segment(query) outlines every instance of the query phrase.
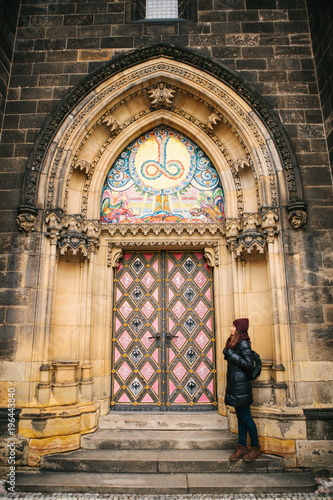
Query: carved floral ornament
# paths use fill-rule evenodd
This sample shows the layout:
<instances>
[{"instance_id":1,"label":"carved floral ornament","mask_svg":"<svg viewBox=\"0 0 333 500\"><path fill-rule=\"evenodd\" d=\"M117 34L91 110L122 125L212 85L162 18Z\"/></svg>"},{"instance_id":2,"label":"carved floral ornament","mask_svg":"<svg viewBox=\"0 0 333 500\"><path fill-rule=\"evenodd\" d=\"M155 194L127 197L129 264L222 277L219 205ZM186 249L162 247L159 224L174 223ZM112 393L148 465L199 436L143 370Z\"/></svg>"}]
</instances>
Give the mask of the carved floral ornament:
<instances>
[{"instance_id":1,"label":"carved floral ornament","mask_svg":"<svg viewBox=\"0 0 333 500\"><path fill-rule=\"evenodd\" d=\"M35 215L31 212L24 212L23 207L27 206L36 211L35 207L40 174L50 144L69 114L73 113L74 118L62 139L49 176L50 182L50 192L47 196L52 198L57 169L60 162L61 156L66 149L66 144L78 125L83 122L86 115L103 99L120 90L122 85L130 83L130 79L139 79L155 72L157 67L187 81L195 80L199 86L203 82L209 83L209 91L215 93L218 99L227 100L229 105L237 106L223 89L204 78L204 74L212 75L232 89L245 100L260 117L266 125L278 148L283 162L291 208L294 203L299 203L298 209L288 209L290 223L295 230L305 226L306 218L306 206L301 200L300 188L296 180L295 173L297 169L291 147L286 138L277 119L269 110L261 99L246 84L226 69L210 60L189 51L165 45L158 45L129 53L108 63L68 94L43 131L27 166L24 191L18 220L19 228L27 233L34 229L34 219ZM74 112L77 105L102 83L117 75L122 71L136 65L142 65L143 61L150 64L127 75L123 80L119 79L113 84L93 96L76 116ZM168 105L172 104L173 91L162 82L155 87L156 95L150 95L153 106L162 100ZM206 129L210 130L216 126L217 119L212 115L206 122ZM111 117L105 124L114 132L118 126ZM170 61L161 63L154 61L160 57ZM187 64L189 68L177 67L177 63ZM244 120L251 121L249 114ZM165 95L168 91L172 95Z\"/></svg>"}]
</instances>

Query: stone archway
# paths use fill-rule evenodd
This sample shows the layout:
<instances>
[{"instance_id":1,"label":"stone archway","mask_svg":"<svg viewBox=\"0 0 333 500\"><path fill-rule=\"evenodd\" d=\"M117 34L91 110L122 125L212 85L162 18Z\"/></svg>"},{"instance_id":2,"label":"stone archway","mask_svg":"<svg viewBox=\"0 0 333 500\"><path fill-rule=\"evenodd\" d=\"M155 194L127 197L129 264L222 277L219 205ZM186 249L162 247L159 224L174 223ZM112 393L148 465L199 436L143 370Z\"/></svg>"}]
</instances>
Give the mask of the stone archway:
<instances>
[{"instance_id":1,"label":"stone archway","mask_svg":"<svg viewBox=\"0 0 333 500\"><path fill-rule=\"evenodd\" d=\"M281 411L288 414L288 404L295 402L281 231L283 231L286 207L294 226L299 215L301 227L305 221L305 212L295 159L280 125L257 95L241 81L220 66L197 55L166 46L159 46L128 54L104 67L69 94L42 132L29 163L18 221L22 229L30 232L37 220L36 233L40 232L40 266L32 363L31 392L37 398L26 405L47 408L66 408L66 423L71 422L70 411L79 423L79 428L63 425L63 439L59 441L52 429L37 435L31 429L37 411L25 410L21 417L21 431L31 436L30 464L38 463L39 454L78 447L80 434L94 430L98 411L103 415L109 411L110 394L111 342L110 329L112 314L114 269L125 249L200 249L206 253L214 270L216 315L217 383L219 411L226 414L224 402L224 365L221 353L233 316L250 316L255 347L265 360L262 378L256 385L257 415L264 448L272 452L290 453L269 419L280 418ZM203 150L218 171L225 193L225 222L111 224L103 226L99 221L102 186L110 167L122 151L135 139L157 125L170 126L189 137ZM59 419L59 410L54 410L53 419ZM46 449L44 439L49 439L50 447Z\"/></svg>"}]
</instances>

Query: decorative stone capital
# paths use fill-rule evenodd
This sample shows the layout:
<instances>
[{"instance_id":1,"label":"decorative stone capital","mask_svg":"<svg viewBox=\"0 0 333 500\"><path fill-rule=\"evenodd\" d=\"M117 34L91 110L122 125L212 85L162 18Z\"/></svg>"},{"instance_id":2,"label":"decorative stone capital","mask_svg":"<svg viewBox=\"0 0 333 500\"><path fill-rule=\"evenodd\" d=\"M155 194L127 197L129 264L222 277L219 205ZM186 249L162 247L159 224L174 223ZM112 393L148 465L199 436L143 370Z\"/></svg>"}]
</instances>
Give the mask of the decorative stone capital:
<instances>
[{"instance_id":1,"label":"decorative stone capital","mask_svg":"<svg viewBox=\"0 0 333 500\"><path fill-rule=\"evenodd\" d=\"M205 249L204 247L204 256L209 267L213 268L216 264L216 259L215 252L214 248L210 247L206 247Z\"/></svg>"},{"instance_id":2,"label":"decorative stone capital","mask_svg":"<svg viewBox=\"0 0 333 500\"><path fill-rule=\"evenodd\" d=\"M38 212L36 208L31 206L25 205L27 206L20 206L18 212L19 212L16 220L20 231L28 233L34 231L37 219L37 214Z\"/></svg>"},{"instance_id":3,"label":"decorative stone capital","mask_svg":"<svg viewBox=\"0 0 333 500\"><path fill-rule=\"evenodd\" d=\"M239 257L246 254L265 254L265 248L266 242L264 234L260 231L250 230L244 230L237 238L237 242L235 246L236 255Z\"/></svg>"},{"instance_id":4,"label":"decorative stone capital","mask_svg":"<svg viewBox=\"0 0 333 500\"><path fill-rule=\"evenodd\" d=\"M70 253L74 255L81 254L83 258L88 258L88 254L89 248L88 240L82 233L78 232L69 232L69 231L60 235L59 239L58 244L60 255L65 255L66 253Z\"/></svg>"},{"instance_id":5,"label":"decorative stone capital","mask_svg":"<svg viewBox=\"0 0 333 500\"><path fill-rule=\"evenodd\" d=\"M172 100L174 96L175 90L174 90L167 88L166 84L162 82L157 85L157 87L147 92L150 94L151 104L153 105L157 105L172 104Z\"/></svg>"},{"instance_id":6,"label":"decorative stone capital","mask_svg":"<svg viewBox=\"0 0 333 500\"><path fill-rule=\"evenodd\" d=\"M51 245L56 245L58 241L59 235L62 228L62 221L63 211L60 209L56 210L53 210L49 211L45 219L45 221L48 227L47 228L47 235L50 239Z\"/></svg>"},{"instance_id":7,"label":"decorative stone capital","mask_svg":"<svg viewBox=\"0 0 333 500\"><path fill-rule=\"evenodd\" d=\"M231 238L236 238L238 235L241 227L240 220L235 218L235 219L229 218L231 219L226 219L225 223L226 235L228 239Z\"/></svg>"},{"instance_id":8,"label":"decorative stone capital","mask_svg":"<svg viewBox=\"0 0 333 500\"><path fill-rule=\"evenodd\" d=\"M289 204L286 209L288 214L289 221L293 229L297 230L305 227L307 220L307 205L302 201L296 201Z\"/></svg>"},{"instance_id":9,"label":"decorative stone capital","mask_svg":"<svg viewBox=\"0 0 333 500\"><path fill-rule=\"evenodd\" d=\"M123 256L123 249L118 247L112 247L112 249L109 245L108 251L109 249L108 256L108 266L113 268L117 268L119 264L120 260Z\"/></svg>"},{"instance_id":10,"label":"decorative stone capital","mask_svg":"<svg viewBox=\"0 0 333 500\"><path fill-rule=\"evenodd\" d=\"M262 224L261 224L263 229L267 231L276 230L277 228L277 222L279 218L276 208L266 207L261 207L260 212L261 212Z\"/></svg>"},{"instance_id":11,"label":"decorative stone capital","mask_svg":"<svg viewBox=\"0 0 333 500\"><path fill-rule=\"evenodd\" d=\"M260 225L259 218L259 214L255 213L247 213L243 214L243 230L246 231L256 231L257 229Z\"/></svg>"}]
</instances>

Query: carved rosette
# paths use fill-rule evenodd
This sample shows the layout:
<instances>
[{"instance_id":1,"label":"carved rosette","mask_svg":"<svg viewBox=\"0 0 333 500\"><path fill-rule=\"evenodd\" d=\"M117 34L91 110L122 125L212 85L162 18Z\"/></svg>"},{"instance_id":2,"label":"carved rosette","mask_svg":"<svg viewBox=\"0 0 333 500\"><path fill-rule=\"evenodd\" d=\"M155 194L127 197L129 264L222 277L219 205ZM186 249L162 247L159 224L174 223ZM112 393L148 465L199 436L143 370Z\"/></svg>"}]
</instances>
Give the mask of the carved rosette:
<instances>
[{"instance_id":1,"label":"carved rosette","mask_svg":"<svg viewBox=\"0 0 333 500\"><path fill-rule=\"evenodd\" d=\"M307 206L304 202L300 201L296 201L291 203L287 206L287 211L290 224L293 229L297 230L305 228L307 220Z\"/></svg>"},{"instance_id":2,"label":"carved rosette","mask_svg":"<svg viewBox=\"0 0 333 500\"><path fill-rule=\"evenodd\" d=\"M21 206L19 209L19 213L16 219L20 231L27 233L29 233L35 230L35 227L37 219L37 214L38 212L36 208L31 206Z\"/></svg>"}]
</instances>

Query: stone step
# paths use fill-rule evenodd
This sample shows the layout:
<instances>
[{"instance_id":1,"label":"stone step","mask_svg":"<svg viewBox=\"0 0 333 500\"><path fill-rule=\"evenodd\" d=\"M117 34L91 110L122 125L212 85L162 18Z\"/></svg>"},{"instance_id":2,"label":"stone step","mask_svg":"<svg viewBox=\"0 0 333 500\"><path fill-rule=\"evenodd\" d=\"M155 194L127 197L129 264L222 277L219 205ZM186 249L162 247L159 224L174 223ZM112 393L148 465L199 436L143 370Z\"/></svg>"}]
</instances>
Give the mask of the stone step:
<instances>
[{"instance_id":1,"label":"stone step","mask_svg":"<svg viewBox=\"0 0 333 500\"><path fill-rule=\"evenodd\" d=\"M64 492L68 493L131 494L196 494L200 493L207 494L234 494L241 493L245 494L286 493L309 492L315 491L316 485L313 475L304 473L265 473L239 474L235 473L211 474L131 474L94 473L30 472L32 473L18 473L16 477L16 492L27 492L56 493Z\"/></svg>"},{"instance_id":2,"label":"stone step","mask_svg":"<svg viewBox=\"0 0 333 500\"><path fill-rule=\"evenodd\" d=\"M41 461L41 470L65 472L81 472L145 473L214 473L231 472L235 473L278 472L284 471L284 462L282 458L269 455L264 455L251 464L242 461L234 462L229 462L230 450L80 450L77 451L43 457Z\"/></svg>"},{"instance_id":3,"label":"stone step","mask_svg":"<svg viewBox=\"0 0 333 500\"><path fill-rule=\"evenodd\" d=\"M180 449L207 449L211 450L216 449L230 449L235 447L237 442L237 436L226 430L204 430L200 431L174 430L109 430L104 429L91 434L87 434L81 438L81 447L84 449L102 449L135 450L139 449L143 450Z\"/></svg>"},{"instance_id":4,"label":"stone step","mask_svg":"<svg viewBox=\"0 0 333 500\"><path fill-rule=\"evenodd\" d=\"M99 429L120 430L211 430L228 430L228 421L227 417L220 416L217 411L213 412L153 412L149 413L143 412L112 412L99 419Z\"/></svg>"}]
</instances>

